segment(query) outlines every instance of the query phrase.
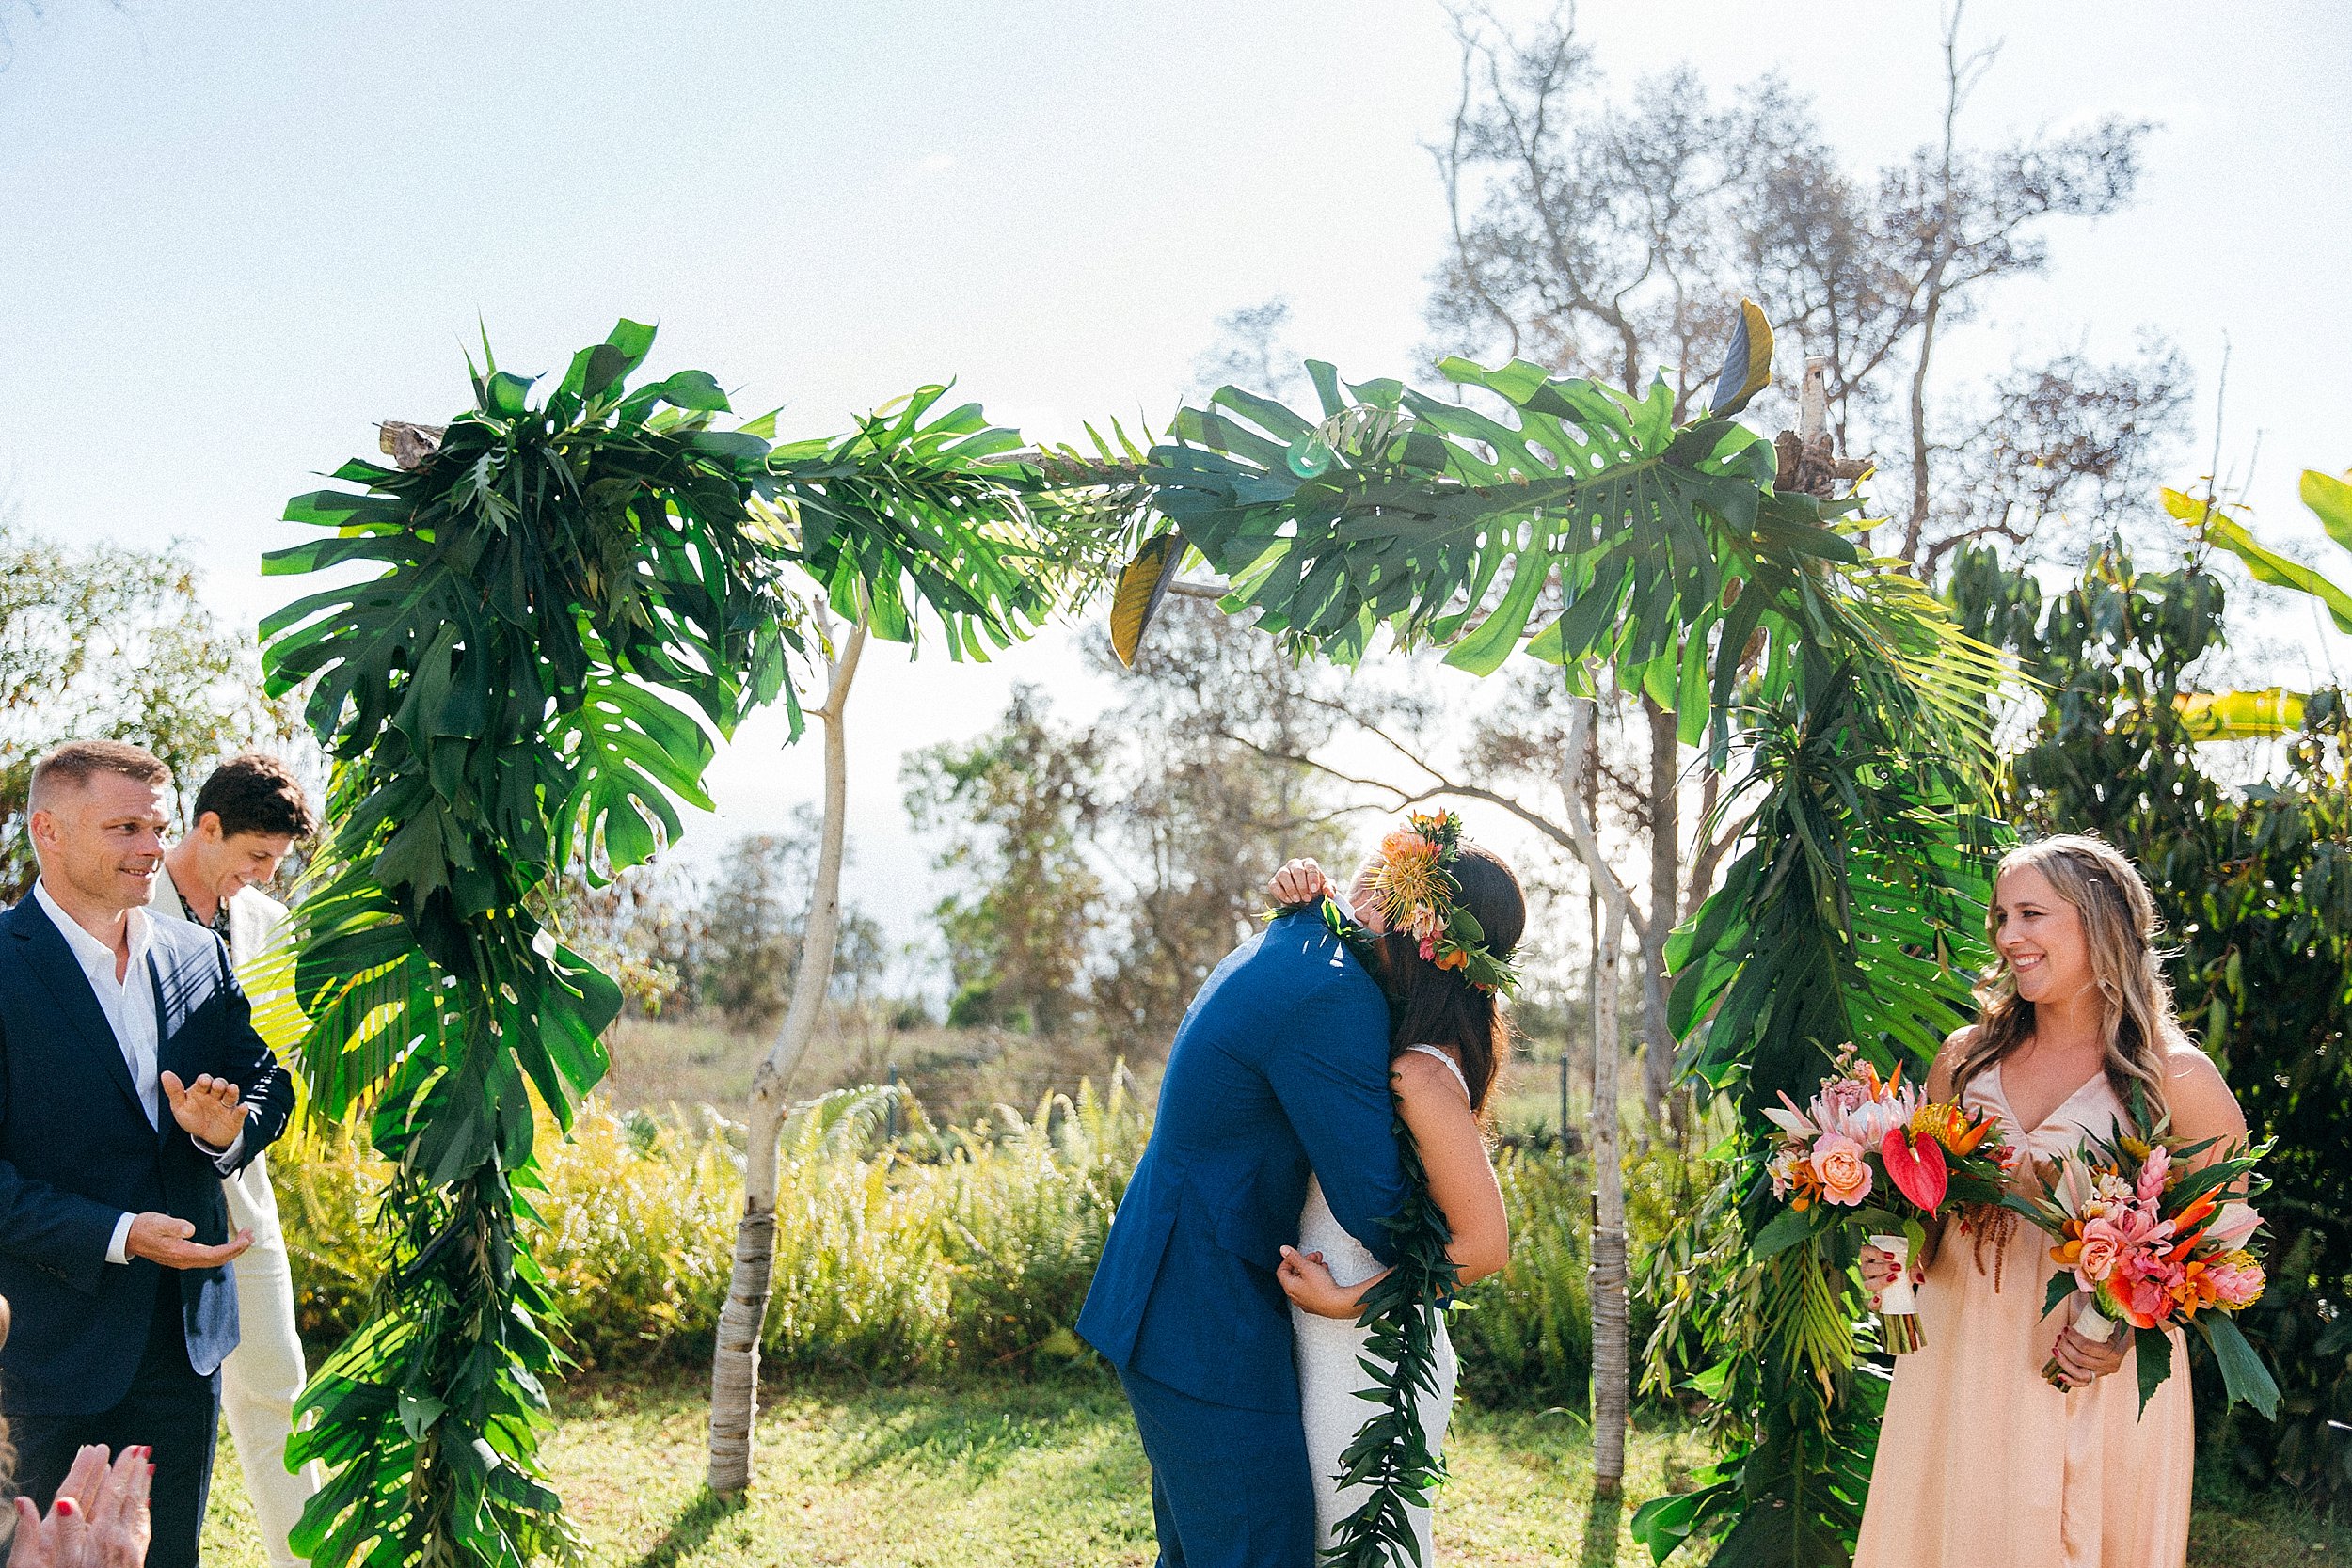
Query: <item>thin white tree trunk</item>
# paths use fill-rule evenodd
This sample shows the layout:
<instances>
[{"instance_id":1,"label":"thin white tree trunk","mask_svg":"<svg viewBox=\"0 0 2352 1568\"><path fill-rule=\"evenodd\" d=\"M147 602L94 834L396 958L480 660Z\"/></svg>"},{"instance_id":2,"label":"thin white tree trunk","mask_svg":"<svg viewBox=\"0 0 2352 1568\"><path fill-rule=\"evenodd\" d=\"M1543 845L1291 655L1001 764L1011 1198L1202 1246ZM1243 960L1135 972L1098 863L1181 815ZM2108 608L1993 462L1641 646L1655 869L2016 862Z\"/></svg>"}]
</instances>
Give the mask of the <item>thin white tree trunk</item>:
<instances>
[{"instance_id":1,"label":"thin white tree trunk","mask_svg":"<svg viewBox=\"0 0 2352 1568\"><path fill-rule=\"evenodd\" d=\"M739 1225L729 1290L716 1334L709 1430L708 1486L718 1494L739 1493L750 1484L760 1344L771 1294L779 1178L779 1143L790 1081L811 1040L829 985L838 930L846 808L846 747L843 715L866 633L862 620L827 659L828 690L817 717L824 728L825 794L819 852L790 1004L770 1049L755 1070L749 1101L744 1213ZM819 608L818 627L830 643L832 626Z\"/></svg>"},{"instance_id":2,"label":"thin white tree trunk","mask_svg":"<svg viewBox=\"0 0 2352 1568\"><path fill-rule=\"evenodd\" d=\"M1650 899L1646 925L1641 933L1644 1010L1643 1102L1653 1127L1667 1117L1677 1046L1668 1020L1665 952L1667 940L1677 922L1681 869L1679 795L1680 759L1677 718L1645 695L1643 700L1650 746L1648 790ZM1681 1131L1678 1101L1672 1109L1677 1132Z\"/></svg>"},{"instance_id":3,"label":"thin white tree trunk","mask_svg":"<svg viewBox=\"0 0 2352 1568\"><path fill-rule=\"evenodd\" d=\"M1620 1021L1623 940L1632 914L1629 897L1600 851L1591 805L1581 788L1567 790L1569 824L1593 888L1602 899L1606 914L1595 965L1593 1095L1588 1139L1594 1173L1594 1226L1588 1279L1592 1327L1593 1386L1591 1395L1596 1493L1613 1496L1621 1490L1625 1467L1630 1354L1624 1196L1618 1117L1618 1077L1622 1050ZM1596 700L1571 699L1568 759L1573 777L1581 782L1597 766Z\"/></svg>"}]
</instances>

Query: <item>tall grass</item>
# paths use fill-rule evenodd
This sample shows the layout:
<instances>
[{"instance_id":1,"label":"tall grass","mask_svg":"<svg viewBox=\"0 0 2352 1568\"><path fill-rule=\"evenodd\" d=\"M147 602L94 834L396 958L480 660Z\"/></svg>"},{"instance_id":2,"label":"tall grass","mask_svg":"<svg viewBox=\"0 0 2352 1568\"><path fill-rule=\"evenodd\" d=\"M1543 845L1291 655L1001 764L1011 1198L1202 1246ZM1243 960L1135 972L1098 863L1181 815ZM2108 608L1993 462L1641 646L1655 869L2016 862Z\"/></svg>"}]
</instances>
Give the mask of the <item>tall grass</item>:
<instances>
[{"instance_id":1,"label":"tall grass","mask_svg":"<svg viewBox=\"0 0 2352 1568\"><path fill-rule=\"evenodd\" d=\"M1115 1209L1149 1132L1149 1115L1123 1070L1100 1093L1089 1084L964 1128L935 1128L909 1095L885 1087L839 1090L798 1110L786 1128L767 1358L787 1369L896 1379L1082 1360L1088 1354L1070 1333ZM534 1249L565 1312L566 1349L583 1366L619 1368L708 1357L741 1200L741 1129L708 1111L663 1118L589 1102L567 1139L545 1133ZM1486 1403L1582 1403L1591 1351L1585 1277L1590 1182L1580 1161L1504 1149L1497 1164L1515 1239L1510 1268L1470 1288L1452 1323L1468 1393ZM362 1320L375 1277L373 1234L384 1174L359 1129L305 1124L272 1155L305 1335L331 1340ZM1656 1202L1632 1204L1636 1222L1677 1223L1662 1175L1635 1165L1629 1182Z\"/></svg>"},{"instance_id":2,"label":"tall grass","mask_svg":"<svg viewBox=\"0 0 2352 1568\"><path fill-rule=\"evenodd\" d=\"M935 1131L910 1099L884 1087L837 1091L798 1111L786 1128L772 1298L763 1348L786 1367L909 1376L997 1366L1036 1354L1080 1354L1069 1333L1112 1213L1149 1129L1123 1074L1107 1091L1048 1096L1028 1116L1001 1106L992 1126ZM535 1210L545 1224L532 1245L565 1315L566 1348L583 1366L628 1366L653 1357L697 1359L709 1354L742 1200L740 1130L707 1111L692 1118L624 1117L591 1101L565 1140L545 1132ZM296 1281L298 1318L305 1336L333 1339L363 1320L376 1277L373 1239L385 1172L358 1127L307 1125L291 1132L274 1155L274 1172ZM895 1139L884 1132L893 1109L902 1126Z\"/></svg>"}]
</instances>

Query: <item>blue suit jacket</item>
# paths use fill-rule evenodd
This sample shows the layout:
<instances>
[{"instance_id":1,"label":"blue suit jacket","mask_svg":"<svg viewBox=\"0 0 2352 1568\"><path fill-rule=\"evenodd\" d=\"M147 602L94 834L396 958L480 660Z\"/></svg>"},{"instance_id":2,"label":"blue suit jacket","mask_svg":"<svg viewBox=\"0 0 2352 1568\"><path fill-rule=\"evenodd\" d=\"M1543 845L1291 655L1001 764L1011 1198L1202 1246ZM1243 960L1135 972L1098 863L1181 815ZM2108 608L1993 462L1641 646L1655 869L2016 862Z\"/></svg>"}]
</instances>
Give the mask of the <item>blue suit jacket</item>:
<instances>
[{"instance_id":1,"label":"blue suit jacket","mask_svg":"<svg viewBox=\"0 0 2352 1568\"><path fill-rule=\"evenodd\" d=\"M160 1295L159 1265L140 1258L119 1266L103 1260L120 1213L161 1211L194 1223L197 1242L217 1244L228 1237L226 1203L216 1165L163 1107L160 1130L149 1124L117 1038L66 940L35 898L27 897L0 916L0 1290L12 1307L13 1326L0 1355L0 1406L10 1414L77 1415L109 1410L128 1394ZM202 926L163 918L151 922L150 954L158 1003L158 1066L191 1083L203 1072L233 1080L261 1113L248 1120L241 1158L248 1161L282 1132L293 1105L293 1085L250 1023L250 1011L219 938ZM238 1342L233 1280L227 1267L179 1274L183 1323L191 1364L209 1376Z\"/></svg>"},{"instance_id":2,"label":"blue suit jacket","mask_svg":"<svg viewBox=\"0 0 2352 1568\"><path fill-rule=\"evenodd\" d=\"M1119 1207L1076 1330L1112 1363L1211 1403L1294 1414L1299 1407L1289 1307L1275 1276L1279 1246L1295 1242L1311 1166L1340 1223L1385 1261L1391 1260L1391 1234L1381 1221L1402 1207L1404 1184L1393 1130L1389 1057L1390 1014L1378 987L1311 911L1283 916L1220 963L1188 1010L1172 1045L1151 1139Z\"/></svg>"}]
</instances>

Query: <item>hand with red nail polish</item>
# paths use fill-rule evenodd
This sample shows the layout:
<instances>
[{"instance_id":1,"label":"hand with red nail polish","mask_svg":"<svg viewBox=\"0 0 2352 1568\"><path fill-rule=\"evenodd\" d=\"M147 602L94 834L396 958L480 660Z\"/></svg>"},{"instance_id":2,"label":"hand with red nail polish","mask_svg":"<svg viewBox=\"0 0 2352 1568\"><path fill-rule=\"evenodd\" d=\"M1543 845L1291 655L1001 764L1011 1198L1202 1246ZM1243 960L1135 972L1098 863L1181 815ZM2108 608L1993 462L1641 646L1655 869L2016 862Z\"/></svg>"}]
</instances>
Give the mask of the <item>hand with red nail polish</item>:
<instances>
[{"instance_id":1,"label":"hand with red nail polish","mask_svg":"<svg viewBox=\"0 0 2352 1568\"><path fill-rule=\"evenodd\" d=\"M150 1495L151 1447L128 1448L109 1465L109 1451L103 1446L87 1446L78 1452L46 1519L29 1498L13 1499L17 1521L8 1568L142 1568L151 1534Z\"/></svg>"}]
</instances>

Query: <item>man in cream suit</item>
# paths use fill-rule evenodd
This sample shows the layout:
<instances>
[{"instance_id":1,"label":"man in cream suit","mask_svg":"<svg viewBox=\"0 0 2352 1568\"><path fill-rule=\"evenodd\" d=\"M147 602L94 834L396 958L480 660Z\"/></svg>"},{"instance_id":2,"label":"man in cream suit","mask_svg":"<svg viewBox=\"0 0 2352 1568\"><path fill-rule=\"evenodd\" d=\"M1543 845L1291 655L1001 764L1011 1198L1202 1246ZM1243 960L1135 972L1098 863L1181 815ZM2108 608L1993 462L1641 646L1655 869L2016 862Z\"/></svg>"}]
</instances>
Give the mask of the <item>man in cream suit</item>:
<instances>
[{"instance_id":1,"label":"man in cream suit","mask_svg":"<svg viewBox=\"0 0 2352 1568\"><path fill-rule=\"evenodd\" d=\"M223 1184L232 1229L251 1231L254 1244L234 1264L241 1340L222 1368L221 1403L274 1568L292 1568L297 1561L287 1542L306 1504L324 1481L316 1465L290 1473L283 1459L294 1404L308 1378L298 1336L289 1259L265 1162L261 1155ZM155 878L150 907L157 913L208 927L227 942L232 962L251 984L253 960L277 939L287 908L262 892L295 842L314 832L317 823L299 784L277 759L253 753L233 758L218 766L195 798L191 831L164 854L165 875Z\"/></svg>"}]
</instances>

